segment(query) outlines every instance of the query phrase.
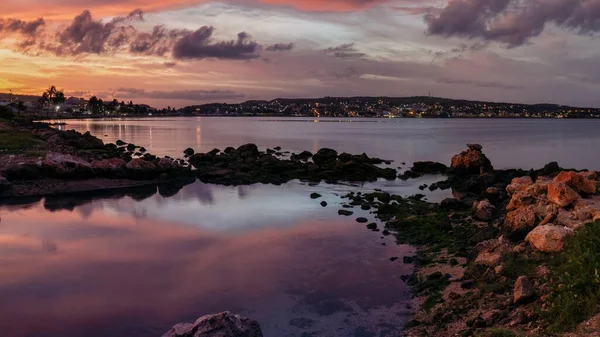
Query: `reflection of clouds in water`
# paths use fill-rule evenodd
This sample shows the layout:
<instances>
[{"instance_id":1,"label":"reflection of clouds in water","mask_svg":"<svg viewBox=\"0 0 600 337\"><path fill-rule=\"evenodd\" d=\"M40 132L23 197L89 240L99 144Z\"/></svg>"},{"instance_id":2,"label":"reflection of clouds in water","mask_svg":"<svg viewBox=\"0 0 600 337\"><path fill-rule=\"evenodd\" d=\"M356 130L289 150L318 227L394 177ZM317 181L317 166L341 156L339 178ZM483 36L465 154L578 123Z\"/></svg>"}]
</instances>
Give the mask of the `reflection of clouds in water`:
<instances>
[{"instance_id":1,"label":"reflection of clouds in water","mask_svg":"<svg viewBox=\"0 0 600 337\"><path fill-rule=\"evenodd\" d=\"M51 240L51 239L47 237L43 237L41 243L42 247L42 251L49 254L54 254L58 252L58 247L56 243L52 241Z\"/></svg>"}]
</instances>

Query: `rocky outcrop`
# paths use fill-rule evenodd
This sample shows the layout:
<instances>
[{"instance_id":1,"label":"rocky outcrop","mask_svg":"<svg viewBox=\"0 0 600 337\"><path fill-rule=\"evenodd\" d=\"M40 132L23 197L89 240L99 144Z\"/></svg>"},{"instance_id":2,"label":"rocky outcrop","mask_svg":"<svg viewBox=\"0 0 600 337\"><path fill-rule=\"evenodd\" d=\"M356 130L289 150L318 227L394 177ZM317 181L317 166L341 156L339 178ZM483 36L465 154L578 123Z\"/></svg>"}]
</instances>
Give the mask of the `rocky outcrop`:
<instances>
[{"instance_id":1,"label":"rocky outcrop","mask_svg":"<svg viewBox=\"0 0 600 337\"><path fill-rule=\"evenodd\" d=\"M327 148L323 148L318 151L318 152L314 154L312 158L314 163L317 165L321 166L325 166L335 164L336 160L337 160L338 154L335 150Z\"/></svg>"},{"instance_id":2,"label":"rocky outcrop","mask_svg":"<svg viewBox=\"0 0 600 337\"><path fill-rule=\"evenodd\" d=\"M467 175L471 174L475 175L487 171L494 170L490 161L483 153L481 144L467 144L468 150L462 152L452 157L451 164L451 173L458 175Z\"/></svg>"},{"instance_id":3,"label":"rocky outcrop","mask_svg":"<svg viewBox=\"0 0 600 337\"><path fill-rule=\"evenodd\" d=\"M522 177L514 178L511 182L506 188L507 194L512 195L519 192L525 191L525 189L529 186L535 184L530 176L526 176Z\"/></svg>"},{"instance_id":4,"label":"rocky outcrop","mask_svg":"<svg viewBox=\"0 0 600 337\"><path fill-rule=\"evenodd\" d=\"M517 234L525 234L534 228L536 220L535 209L534 205L528 205L530 206L521 207L509 212L506 216L503 228L507 231L512 235Z\"/></svg>"},{"instance_id":5,"label":"rocky outcrop","mask_svg":"<svg viewBox=\"0 0 600 337\"><path fill-rule=\"evenodd\" d=\"M578 173L571 171L563 171L558 174L553 180L554 183L564 183L573 189L581 193L590 194L594 194L596 191L596 182L595 180L597 177L595 172L584 172Z\"/></svg>"},{"instance_id":6,"label":"rocky outcrop","mask_svg":"<svg viewBox=\"0 0 600 337\"><path fill-rule=\"evenodd\" d=\"M548 253L553 253L562 251L566 240L569 235L573 234L573 229L562 226L558 226L553 224L546 224L548 225L539 226L532 230L527 236L525 240L532 246L536 248L537 250Z\"/></svg>"},{"instance_id":7,"label":"rocky outcrop","mask_svg":"<svg viewBox=\"0 0 600 337\"><path fill-rule=\"evenodd\" d=\"M259 323L254 320L234 314L227 311L213 315L208 315L201 317L194 323L183 323L175 325L172 329L161 337L262 337L263 335Z\"/></svg>"},{"instance_id":8,"label":"rocky outcrop","mask_svg":"<svg viewBox=\"0 0 600 337\"><path fill-rule=\"evenodd\" d=\"M92 168L96 174L101 175L105 175L112 176L117 175L121 175L125 172L126 163L123 159L117 158L109 158L111 159L95 160L91 163Z\"/></svg>"},{"instance_id":9,"label":"rocky outcrop","mask_svg":"<svg viewBox=\"0 0 600 337\"><path fill-rule=\"evenodd\" d=\"M165 157L160 159L156 165L159 169L166 171L167 170L177 169L181 168L180 164L172 159Z\"/></svg>"},{"instance_id":10,"label":"rocky outcrop","mask_svg":"<svg viewBox=\"0 0 600 337\"><path fill-rule=\"evenodd\" d=\"M517 279L514 285L513 294L513 303L517 304L522 303L532 298L534 294L533 287L529 279L525 276L521 276L517 278Z\"/></svg>"}]
</instances>

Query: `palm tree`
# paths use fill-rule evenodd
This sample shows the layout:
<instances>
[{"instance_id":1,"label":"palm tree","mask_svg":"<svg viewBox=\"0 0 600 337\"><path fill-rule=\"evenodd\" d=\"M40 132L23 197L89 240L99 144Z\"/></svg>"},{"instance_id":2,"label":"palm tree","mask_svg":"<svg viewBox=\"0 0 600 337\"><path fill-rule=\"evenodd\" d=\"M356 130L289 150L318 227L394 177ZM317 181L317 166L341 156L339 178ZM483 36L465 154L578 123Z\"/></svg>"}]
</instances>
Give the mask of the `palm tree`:
<instances>
[{"instance_id":1,"label":"palm tree","mask_svg":"<svg viewBox=\"0 0 600 337\"><path fill-rule=\"evenodd\" d=\"M44 92L40 100L39 101L44 104L41 106L52 104L57 105L65 102L65 98L64 93L63 91L59 91L54 85L52 85ZM50 112L50 107L48 110L48 116Z\"/></svg>"}]
</instances>

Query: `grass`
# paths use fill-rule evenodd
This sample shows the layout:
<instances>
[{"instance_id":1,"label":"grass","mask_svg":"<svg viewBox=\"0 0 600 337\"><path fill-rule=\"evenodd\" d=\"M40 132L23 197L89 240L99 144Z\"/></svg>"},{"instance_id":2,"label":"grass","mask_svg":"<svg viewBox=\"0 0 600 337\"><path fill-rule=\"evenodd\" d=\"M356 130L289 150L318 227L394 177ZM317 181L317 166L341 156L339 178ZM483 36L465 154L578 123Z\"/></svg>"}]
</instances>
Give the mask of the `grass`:
<instances>
[{"instance_id":1,"label":"grass","mask_svg":"<svg viewBox=\"0 0 600 337\"><path fill-rule=\"evenodd\" d=\"M600 300L600 220L587 225L576 232L566 243L565 250L552 261L553 271L550 282L553 286L554 291L549 299L549 307L544 313L544 317L549 326L549 330L553 332L561 332L573 330L578 324L598 313Z\"/></svg>"},{"instance_id":2,"label":"grass","mask_svg":"<svg viewBox=\"0 0 600 337\"><path fill-rule=\"evenodd\" d=\"M10 152L22 150L30 148L40 143L33 135L27 132L23 132L10 129L5 130L0 130L0 151L8 151Z\"/></svg>"}]
</instances>

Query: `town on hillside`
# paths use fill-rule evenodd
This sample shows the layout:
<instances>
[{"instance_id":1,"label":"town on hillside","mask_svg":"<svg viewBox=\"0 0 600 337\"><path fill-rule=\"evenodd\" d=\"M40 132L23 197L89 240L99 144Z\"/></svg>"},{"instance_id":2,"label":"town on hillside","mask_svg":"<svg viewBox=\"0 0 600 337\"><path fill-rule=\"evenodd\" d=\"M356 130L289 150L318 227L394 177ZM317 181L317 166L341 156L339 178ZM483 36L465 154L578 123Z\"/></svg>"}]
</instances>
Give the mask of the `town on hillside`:
<instances>
[{"instance_id":1,"label":"town on hillside","mask_svg":"<svg viewBox=\"0 0 600 337\"><path fill-rule=\"evenodd\" d=\"M52 86L38 96L0 93L0 109L9 110L13 113L45 118L66 118L148 116L267 116L290 117L366 117L389 118L600 118L600 108L581 108L552 104L521 104L462 100L425 96L401 97L334 97L312 98L280 98L269 101L263 100L251 100L240 103L212 103L187 106L179 109L170 107L159 109L143 104L120 100L115 98L104 100L95 96L87 98L66 97L63 92Z\"/></svg>"}]
</instances>

